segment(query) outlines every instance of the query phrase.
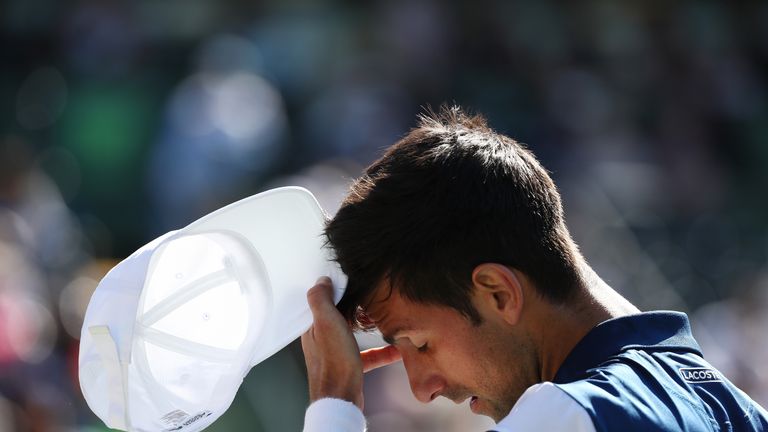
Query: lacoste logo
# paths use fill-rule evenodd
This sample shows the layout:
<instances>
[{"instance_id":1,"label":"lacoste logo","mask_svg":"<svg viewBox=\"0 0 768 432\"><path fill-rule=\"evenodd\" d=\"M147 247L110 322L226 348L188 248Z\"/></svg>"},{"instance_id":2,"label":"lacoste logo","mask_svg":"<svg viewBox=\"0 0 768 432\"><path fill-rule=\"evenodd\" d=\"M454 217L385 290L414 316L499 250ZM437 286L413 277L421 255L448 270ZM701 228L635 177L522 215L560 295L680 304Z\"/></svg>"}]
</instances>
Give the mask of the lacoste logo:
<instances>
[{"instance_id":1,"label":"lacoste logo","mask_svg":"<svg viewBox=\"0 0 768 432\"><path fill-rule=\"evenodd\" d=\"M695 368L680 368L679 371L682 377L686 382L693 383L716 382L721 382L723 379L721 374L715 369L703 367L699 367Z\"/></svg>"},{"instance_id":2,"label":"lacoste logo","mask_svg":"<svg viewBox=\"0 0 768 432\"><path fill-rule=\"evenodd\" d=\"M184 426L188 426L196 421L209 416L212 414L210 411L204 411L184 421L182 425Z\"/></svg>"},{"instance_id":3,"label":"lacoste logo","mask_svg":"<svg viewBox=\"0 0 768 432\"><path fill-rule=\"evenodd\" d=\"M165 432L169 432L182 430L184 427L188 426L201 419L212 415L212 411L206 410L195 415L191 416L180 410L176 410L167 414L161 419L167 423L174 422L174 426L162 430Z\"/></svg>"}]
</instances>

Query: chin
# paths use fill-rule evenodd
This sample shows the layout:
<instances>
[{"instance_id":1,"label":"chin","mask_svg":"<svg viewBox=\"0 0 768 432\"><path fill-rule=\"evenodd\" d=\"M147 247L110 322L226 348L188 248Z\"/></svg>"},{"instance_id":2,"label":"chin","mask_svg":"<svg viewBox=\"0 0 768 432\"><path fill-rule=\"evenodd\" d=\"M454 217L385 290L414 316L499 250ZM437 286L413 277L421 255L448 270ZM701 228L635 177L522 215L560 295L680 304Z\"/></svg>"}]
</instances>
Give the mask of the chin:
<instances>
[{"instance_id":1,"label":"chin","mask_svg":"<svg viewBox=\"0 0 768 432\"><path fill-rule=\"evenodd\" d=\"M510 412L507 412L503 414L496 412L495 412L491 414L484 414L489 417L496 423L498 423L506 417L509 413Z\"/></svg>"},{"instance_id":2,"label":"chin","mask_svg":"<svg viewBox=\"0 0 768 432\"><path fill-rule=\"evenodd\" d=\"M470 402L470 408L474 414L481 415L489 417L497 423L499 422L508 415L511 408L507 409L498 404L488 400L479 398L473 398Z\"/></svg>"}]
</instances>

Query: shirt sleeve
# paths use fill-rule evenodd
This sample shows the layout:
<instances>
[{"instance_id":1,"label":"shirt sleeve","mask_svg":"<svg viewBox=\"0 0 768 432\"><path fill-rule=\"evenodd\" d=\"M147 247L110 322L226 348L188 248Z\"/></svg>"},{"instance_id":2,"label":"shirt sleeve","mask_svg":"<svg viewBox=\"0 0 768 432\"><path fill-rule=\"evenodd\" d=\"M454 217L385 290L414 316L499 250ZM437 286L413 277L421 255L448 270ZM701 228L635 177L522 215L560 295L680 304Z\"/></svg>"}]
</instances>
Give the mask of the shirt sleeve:
<instances>
[{"instance_id":1,"label":"shirt sleeve","mask_svg":"<svg viewBox=\"0 0 768 432\"><path fill-rule=\"evenodd\" d=\"M493 430L499 432L512 432L543 431L596 432L594 424L585 409L560 388L550 382L545 382L529 387L514 406L508 416L501 420Z\"/></svg>"},{"instance_id":2,"label":"shirt sleeve","mask_svg":"<svg viewBox=\"0 0 768 432\"><path fill-rule=\"evenodd\" d=\"M366 429L366 423L365 418L361 410L351 402L339 399L329 398L323 398L311 403L306 412L303 432L364 432Z\"/></svg>"}]
</instances>

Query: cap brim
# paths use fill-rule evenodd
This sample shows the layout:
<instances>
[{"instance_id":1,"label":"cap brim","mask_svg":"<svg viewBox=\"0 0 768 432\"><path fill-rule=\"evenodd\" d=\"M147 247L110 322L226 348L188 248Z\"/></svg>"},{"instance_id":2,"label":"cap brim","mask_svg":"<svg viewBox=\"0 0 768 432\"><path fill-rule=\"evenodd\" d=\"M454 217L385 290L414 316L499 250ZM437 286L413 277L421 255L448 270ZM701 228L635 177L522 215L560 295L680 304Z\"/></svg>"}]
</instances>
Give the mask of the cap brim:
<instances>
[{"instance_id":1,"label":"cap brim","mask_svg":"<svg viewBox=\"0 0 768 432\"><path fill-rule=\"evenodd\" d=\"M179 231L178 235L185 235L212 232L224 232L236 234L246 240L261 258L272 293L271 311L262 329L257 346L252 356L251 365L256 365L289 344L307 330L313 321L305 295L320 276L330 276L334 287L334 300L337 304L346 288L346 277L334 261L332 251L326 246L323 232L326 216L313 195L306 189L292 186L274 189L244 199L220 209L196 221Z\"/></svg>"}]
</instances>

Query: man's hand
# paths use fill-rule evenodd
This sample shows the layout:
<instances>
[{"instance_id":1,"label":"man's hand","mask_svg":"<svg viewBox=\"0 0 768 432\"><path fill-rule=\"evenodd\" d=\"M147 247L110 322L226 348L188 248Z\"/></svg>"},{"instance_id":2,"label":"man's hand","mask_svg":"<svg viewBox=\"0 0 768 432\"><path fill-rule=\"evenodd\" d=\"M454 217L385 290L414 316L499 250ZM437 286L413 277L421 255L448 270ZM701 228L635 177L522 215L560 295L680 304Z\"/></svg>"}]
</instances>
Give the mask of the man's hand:
<instances>
[{"instance_id":1,"label":"man's hand","mask_svg":"<svg viewBox=\"0 0 768 432\"><path fill-rule=\"evenodd\" d=\"M308 291L307 298L313 317L313 326L301 337L301 341L308 373L310 402L326 397L338 398L352 402L361 409L363 408L362 379L363 372L400 360L400 353L392 346L371 349L361 353L354 337L346 321L333 303L333 291L330 279L322 276L317 282L315 286Z\"/></svg>"},{"instance_id":2,"label":"man's hand","mask_svg":"<svg viewBox=\"0 0 768 432\"><path fill-rule=\"evenodd\" d=\"M360 354L363 364L363 371L366 372L401 360L402 358L400 352L392 345L388 345L383 347L373 348L360 352Z\"/></svg>"}]
</instances>

